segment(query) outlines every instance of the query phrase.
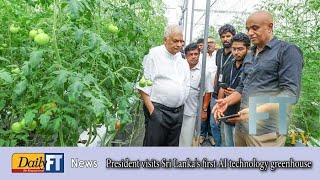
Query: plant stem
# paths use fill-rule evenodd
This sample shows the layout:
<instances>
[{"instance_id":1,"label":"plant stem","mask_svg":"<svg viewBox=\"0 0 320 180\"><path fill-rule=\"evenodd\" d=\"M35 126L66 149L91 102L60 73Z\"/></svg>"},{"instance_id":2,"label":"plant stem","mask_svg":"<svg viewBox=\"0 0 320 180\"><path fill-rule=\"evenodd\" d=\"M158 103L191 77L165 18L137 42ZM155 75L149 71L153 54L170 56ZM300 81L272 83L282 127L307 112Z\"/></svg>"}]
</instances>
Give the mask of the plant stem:
<instances>
[{"instance_id":1,"label":"plant stem","mask_svg":"<svg viewBox=\"0 0 320 180\"><path fill-rule=\"evenodd\" d=\"M93 143L93 142L96 138L98 133L97 132L97 127L94 123L94 128L93 129L94 135L90 143L90 144Z\"/></svg>"},{"instance_id":2,"label":"plant stem","mask_svg":"<svg viewBox=\"0 0 320 180\"><path fill-rule=\"evenodd\" d=\"M135 68L129 67L122 67L116 71L114 72L117 73L123 70L128 69L136 71L141 72L141 70Z\"/></svg>"},{"instance_id":3,"label":"plant stem","mask_svg":"<svg viewBox=\"0 0 320 180\"><path fill-rule=\"evenodd\" d=\"M63 136L62 124L60 123L59 135L60 145L62 147L64 147L65 146Z\"/></svg>"},{"instance_id":4,"label":"plant stem","mask_svg":"<svg viewBox=\"0 0 320 180\"><path fill-rule=\"evenodd\" d=\"M111 144L115 137L118 131L118 128L111 136L110 140L108 142L108 146L111 146Z\"/></svg>"},{"instance_id":5,"label":"plant stem","mask_svg":"<svg viewBox=\"0 0 320 180\"><path fill-rule=\"evenodd\" d=\"M142 71L135 68L129 67L121 67L121 68L114 72L113 71L114 74L126 69L128 69L140 72ZM108 76L102 80L98 85L99 86L101 86L107 79L111 77L112 76Z\"/></svg>"},{"instance_id":6,"label":"plant stem","mask_svg":"<svg viewBox=\"0 0 320 180\"><path fill-rule=\"evenodd\" d=\"M86 147L88 147L90 143L92 134L92 125L90 122L89 129L90 127L89 131L89 135L86 145Z\"/></svg>"},{"instance_id":7,"label":"plant stem","mask_svg":"<svg viewBox=\"0 0 320 180\"><path fill-rule=\"evenodd\" d=\"M57 18L59 11L57 7L59 4L59 0L54 0L54 9L53 24L53 38L54 48L57 58L59 66L60 65L62 65L61 59L59 53L57 42L57 38L56 34L57 28Z\"/></svg>"}]
</instances>

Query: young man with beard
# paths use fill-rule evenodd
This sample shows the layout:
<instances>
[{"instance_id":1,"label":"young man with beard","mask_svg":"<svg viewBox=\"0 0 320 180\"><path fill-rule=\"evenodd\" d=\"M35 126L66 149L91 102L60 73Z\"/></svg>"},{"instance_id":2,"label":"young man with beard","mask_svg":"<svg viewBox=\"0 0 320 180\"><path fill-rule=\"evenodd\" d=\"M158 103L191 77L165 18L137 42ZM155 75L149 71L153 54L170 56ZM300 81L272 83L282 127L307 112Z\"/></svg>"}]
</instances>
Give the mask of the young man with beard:
<instances>
[{"instance_id":1,"label":"young man with beard","mask_svg":"<svg viewBox=\"0 0 320 180\"><path fill-rule=\"evenodd\" d=\"M243 64L243 75L239 84L235 91L225 98L217 100L212 112L216 118L223 116L226 108L241 101L239 117L231 118L227 121L236 123L235 134L235 146L254 146L263 147L268 146L277 147L284 146L286 138L286 134L280 134L279 121L280 121L279 110L279 104L274 102L260 104L256 107L250 107L255 109L255 113L264 113L269 115L266 119L260 119L255 121L256 127L256 134L249 134L249 121L253 121L253 119L249 119L249 98L256 97L261 97L265 99L275 99L279 97L291 97L297 102L299 98L301 90L301 80L303 64L303 55L301 50L294 44L278 40L273 34L273 15L269 12L262 9L251 14L246 21L246 25L247 33L253 45L250 52L246 57ZM289 104L286 113L286 129L290 123L291 111Z\"/></svg>"},{"instance_id":2,"label":"young man with beard","mask_svg":"<svg viewBox=\"0 0 320 180\"><path fill-rule=\"evenodd\" d=\"M250 39L246 34L242 33L238 33L233 37L231 41L232 46L232 52L234 59L226 64L223 70L223 74L222 83L227 84L228 88L220 88L218 96L218 99L224 98L230 95L237 87L240 81L243 68L242 67L243 61L247 54L249 50L250 46ZM223 122L224 126L224 132L225 142L224 146L234 146L234 141L235 123L227 122ZM224 114L227 115L237 114L240 109L240 102L228 107ZM220 123L216 118L216 123Z\"/></svg>"},{"instance_id":3,"label":"young man with beard","mask_svg":"<svg viewBox=\"0 0 320 180\"><path fill-rule=\"evenodd\" d=\"M223 45L223 48L219 49L216 54L216 60L217 70L214 82L214 90L210 104L211 108L215 106L216 100L218 98L218 94L220 89L219 82L221 82L223 77L223 68L227 63L233 59L233 56L231 52L232 48L231 47L231 41L232 37L236 34L236 31L234 27L228 24L225 25L224 25L219 29L219 33L220 39ZM221 135L220 124L217 124L215 120L213 115L210 115L210 120L211 132L215 142L215 146L221 146L222 142Z\"/></svg>"}]
</instances>

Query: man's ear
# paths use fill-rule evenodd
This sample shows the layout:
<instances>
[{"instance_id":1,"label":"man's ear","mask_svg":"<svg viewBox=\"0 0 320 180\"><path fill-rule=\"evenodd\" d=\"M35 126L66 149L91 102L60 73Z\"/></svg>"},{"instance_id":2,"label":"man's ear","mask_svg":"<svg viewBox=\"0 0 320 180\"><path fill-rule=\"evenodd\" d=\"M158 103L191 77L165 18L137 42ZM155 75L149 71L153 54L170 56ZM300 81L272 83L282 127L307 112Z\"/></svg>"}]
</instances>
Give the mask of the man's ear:
<instances>
[{"instance_id":1,"label":"man's ear","mask_svg":"<svg viewBox=\"0 0 320 180\"><path fill-rule=\"evenodd\" d=\"M163 37L163 39L164 45L166 43L167 39L167 37Z\"/></svg>"},{"instance_id":2,"label":"man's ear","mask_svg":"<svg viewBox=\"0 0 320 180\"><path fill-rule=\"evenodd\" d=\"M273 23L269 23L269 25L268 26L272 33L273 31Z\"/></svg>"}]
</instances>

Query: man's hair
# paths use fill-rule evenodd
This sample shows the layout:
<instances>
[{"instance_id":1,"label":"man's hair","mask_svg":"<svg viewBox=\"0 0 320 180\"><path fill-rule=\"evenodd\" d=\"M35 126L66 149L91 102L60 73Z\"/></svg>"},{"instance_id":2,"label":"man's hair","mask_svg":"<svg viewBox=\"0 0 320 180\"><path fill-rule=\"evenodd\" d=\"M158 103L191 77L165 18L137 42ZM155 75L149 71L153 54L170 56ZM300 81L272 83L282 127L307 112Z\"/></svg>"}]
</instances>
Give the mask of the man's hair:
<instances>
[{"instance_id":1,"label":"man's hair","mask_svg":"<svg viewBox=\"0 0 320 180\"><path fill-rule=\"evenodd\" d=\"M221 38L222 34L229 32L233 35L237 34L236 33L236 30L235 29L232 25L228 24L226 24L221 27L220 28L218 32L219 32L219 35Z\"/></svg>"},{"instance_id":2,"label":"man's hair","mask_svg":"<svg viewBox=\"0 0 320 180\"><path fill-rule=\"evenodd\" d=\"M204 43L204 38L201 38L197 40L197 44Z\"/></svg>"},{"instance_id":3,"label":"man's hair","mask_svg":"<svg viewBox=\"0 0 320 180\"><path fill-rule=\"evenodd\" d=\"M250 47L251 43L250 44L250 40L247 34L243 33L236 33L238 34L234 35L231 41L231 45L233 42L243 42L246 47Z\"/></svg>"},{"instance_id":4,"label":"man's hair","mask_svg":"<svg viewBox=\"0 0 320 180\"><path fill-rule=\"evenodd\" d=\"M197 52L200 52L200 48L199 50L197 43L192 43L188 45L185 49L185 54L186 56L188 52L196 49L199 51Z\"/></svg>"},{"instance_id":5,"label":"man's hair","mask_svg":"<svg viewBox=\"0 0 320 180\"><path fill-rule=\"evenodd\" d=\"M170 34L175 33L179 33L183 34L183 32L180 26L175 24L171 24L171 25L166 26L164 33L164 37L169 37Z\"/></svg>"}]
</instances>

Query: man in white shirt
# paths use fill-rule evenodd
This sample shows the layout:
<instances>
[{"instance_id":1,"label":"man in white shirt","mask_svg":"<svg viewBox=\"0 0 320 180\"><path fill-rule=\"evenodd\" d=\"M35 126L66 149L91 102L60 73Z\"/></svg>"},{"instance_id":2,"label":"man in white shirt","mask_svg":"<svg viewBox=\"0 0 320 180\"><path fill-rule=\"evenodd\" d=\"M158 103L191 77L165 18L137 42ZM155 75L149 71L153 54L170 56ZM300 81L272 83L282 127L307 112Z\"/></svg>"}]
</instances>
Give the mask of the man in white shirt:
<instances>
[{"instance_id":1,"label":"man in white shirt","mask_svg":"<svg viewBox=\"0 0 320 180\"><path fill-rule=\"evenodd\" d=\"M183 121L180 137L179 146L192 146L192 140L194 132L197 114L197 110L199 105L200 87L201 73L202 63L199 59L200 50L196 43L191 43L185 48L185 52L186 58L190 68L191 73L190 76L190 90L189 95L184 106L184 110ZM205 90L204 101L202 107L203 110L206 111L210 102L211 94L213 91L213 79L215 74L207 68L205 74ZM207 113L202 114L202 118L207 119Z\"/></svg>"},{"instance_id":2,"label":"man in white shirt","mask_svg":"<svg viewBox=\"0 0 320 180\"><path fill-rule=\"evenodd\" d=\"M145 131L144 146L179 146L179 139L183 118L184 104L188 96L190 88L190 71L188 63L181 56L180 49L182 48L183 36L181 28L177 25L168 25L166 28L163 40L164 40L164 45L158 46L150 49L149 54L145 56L143 61L144 75L145 79L149 79L154 82L152 86L143 87L137 86L144 103L145 125L146 133Z\"/></svg>"},{"instance_id":3,"label":"man in white shirt","mask_svg":"<svg viewBox=\"0 0 320 180\"><path fill-rule=\"evenodd\" d=\"M210 124L210 101L209 104L205 110L203 108L202 116L204 117L204 114L206 114L206 118L203 118L202 118L200 135L200 139L199 141L201 145L207 138L208 140L213 147L215 144L214 138L212 136ZM215 48L216 44L214 38L210 36L208 38L207 55L206 64L207 70L213 73L214 74L216 74L217 69L216 62L216 53ZM200 61L202 61L202 53L200 56ZM213 86L214 81L212 81L211 86ZM209 102L211 98L210 96L209 100Z\"/></svg>"}]
</instances>

